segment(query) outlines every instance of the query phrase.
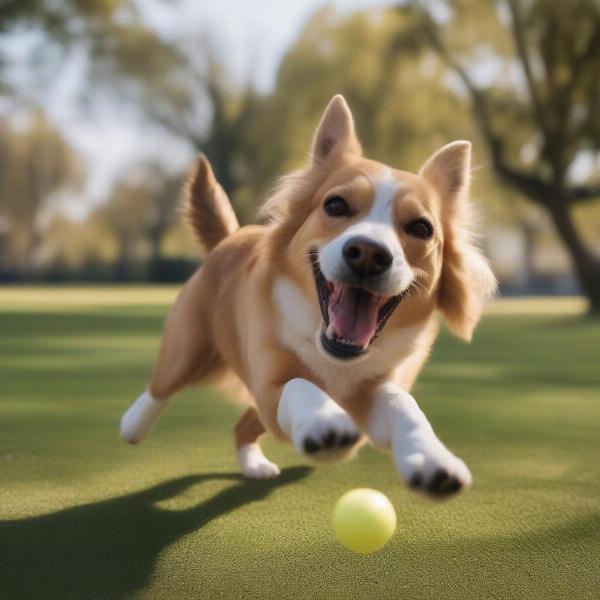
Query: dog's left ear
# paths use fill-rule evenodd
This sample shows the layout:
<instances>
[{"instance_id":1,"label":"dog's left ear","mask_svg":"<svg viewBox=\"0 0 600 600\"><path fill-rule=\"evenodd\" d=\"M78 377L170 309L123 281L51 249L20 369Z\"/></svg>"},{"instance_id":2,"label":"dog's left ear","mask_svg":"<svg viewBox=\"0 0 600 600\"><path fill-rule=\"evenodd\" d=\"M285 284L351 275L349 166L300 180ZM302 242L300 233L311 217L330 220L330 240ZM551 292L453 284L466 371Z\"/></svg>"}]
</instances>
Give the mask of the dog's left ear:
<instances>
[{"instance_id":1,"label":"dog's left ear","mask_svg":"<svg viewBox=\"0 0 600 600\"><path fill-rule=\"evenodd\" d=\"M313 139L311 151L312 164L320 164L326 161L334 155L343 152L361 154L361 147L355 132L353 117L344 97L338 94L332 98L324 112Z\"/></svg>"},{"instance_id":2,"label":"dog's left ear","mask_svg":"<svg viewBox=\"0 0 600 600\"><path fill-rule=\"evenodd\" d=\"M450 330L460 338L469 341L480 318L485 300L491 296L496 288L496 280L484 256L475 244L469 228L471 224L469 193L471 154L471 144L467 141L456 141L445 146L431 156L421 168L420 173L435 189L440 198L441 204L442 221L444 225L443 262L438 293L438 307L444 316Z\"/></svg>"}]
</instances>

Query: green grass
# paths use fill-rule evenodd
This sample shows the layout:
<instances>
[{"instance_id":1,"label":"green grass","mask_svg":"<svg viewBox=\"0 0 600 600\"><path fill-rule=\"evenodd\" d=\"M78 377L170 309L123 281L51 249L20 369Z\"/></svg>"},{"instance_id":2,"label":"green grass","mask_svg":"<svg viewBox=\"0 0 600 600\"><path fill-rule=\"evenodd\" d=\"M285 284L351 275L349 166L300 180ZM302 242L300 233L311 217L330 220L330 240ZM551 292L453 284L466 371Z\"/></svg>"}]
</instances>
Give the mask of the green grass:
<instances>
[{"instance_id":1,"label":"green grass","mask_svg":"<svg viewBox=\"0 0 600 600\"><path fill-rule=\"evenodd\" d=\"M500 304L486 316L471 346L442 335L414 393L443 440L470 465L476 481L471 491L447 503L432 503L414 496L401 485L388 458L366 447L352 463L311 469L291 449L266 440L266 453L284 468L283 476L275 482L247 482L238 477L230 432L239 410L210 389L188 391L178 398L152 437L140 447L128 447L117 438L119 415L144 387L173 289L69 290L0 289L0 598L4 600L39 599L90 600L95 599L326 598L438 598L600 598L600 325L580 317L581 303L546 300ZM361 486L375 487L389 496L398 511L399 528L384 550L369 556L352 555L336 543L329 522L334 501L346 490Z\"/></svg>"}]
</instances>

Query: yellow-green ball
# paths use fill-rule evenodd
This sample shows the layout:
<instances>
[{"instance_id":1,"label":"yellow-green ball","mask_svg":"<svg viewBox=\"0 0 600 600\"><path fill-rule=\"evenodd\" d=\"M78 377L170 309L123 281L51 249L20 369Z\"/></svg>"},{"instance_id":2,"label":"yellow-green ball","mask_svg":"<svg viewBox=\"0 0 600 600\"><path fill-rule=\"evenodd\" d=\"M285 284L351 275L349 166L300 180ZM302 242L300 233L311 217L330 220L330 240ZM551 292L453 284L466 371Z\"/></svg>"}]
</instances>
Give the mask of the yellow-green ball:
<instances>
[{"instance_id":1,"label":"yellow-green ball","mask_svg":"<svg viewBox=\"0 0 600 600\"><path fill-rule=\"evenodd\" d=\"M358 553L372 553L383 547L391 537L396 527L397 520L395 511L389 499L383 493L367 488L358 488L345 493L338 501L334 509L333 520L334 531L339 541L348 549Z\"/></svg>"}]
</instances>

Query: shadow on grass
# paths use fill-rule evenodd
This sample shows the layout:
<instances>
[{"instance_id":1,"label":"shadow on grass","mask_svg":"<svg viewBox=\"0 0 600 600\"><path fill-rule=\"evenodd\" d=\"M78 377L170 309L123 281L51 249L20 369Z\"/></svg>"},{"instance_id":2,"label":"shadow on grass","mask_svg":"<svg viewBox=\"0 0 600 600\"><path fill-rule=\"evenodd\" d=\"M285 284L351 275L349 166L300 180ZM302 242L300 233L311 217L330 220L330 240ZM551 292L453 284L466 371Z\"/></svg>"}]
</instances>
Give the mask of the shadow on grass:
<instances>
[{"instance_id":1,"label":"shadow on grass","mask_svg":"<svg viewBox=\"0 0 600 600\"><path fill-rule=\"evenodd\" d=\"M166 482L142 491L37 517L0 522L0 582L2 598L13 600L36 599L125 599L148 583L159 554L183 536L197 530L212 520L247 504L264 499L279 487L301 480L311 471L306 467L286 468L276 480L252 481L233 474L219 473L188 476ZM170 511L156 507L155 503L178 495L193 485L210 480L232 480L235 484L198 505L181 511Z\"/></svg>"}]
</instances>

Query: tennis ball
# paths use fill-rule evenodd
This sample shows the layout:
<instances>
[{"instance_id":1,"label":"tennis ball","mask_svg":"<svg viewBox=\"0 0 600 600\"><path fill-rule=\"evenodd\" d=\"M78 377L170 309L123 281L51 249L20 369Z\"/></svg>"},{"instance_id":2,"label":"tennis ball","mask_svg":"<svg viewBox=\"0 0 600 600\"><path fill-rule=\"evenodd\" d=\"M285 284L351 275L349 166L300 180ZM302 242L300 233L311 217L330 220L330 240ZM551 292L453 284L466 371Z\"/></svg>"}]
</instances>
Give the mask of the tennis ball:
<instances>
[{"instance_id":1,"label":"tennis ball","mask_svg":"<svg viewBox=\"0 0 600 600\"><path fill-rule=\"evenodd\" d=\"M350 491L341 496L335 506L333 516L333 527L338 540L348 549L358 553L369 553L377 551L385 545L392 535L396 527L397 520L395 511L389 499L379 491L367 488L359 488Z\"/></svg>"}]
</instances>

